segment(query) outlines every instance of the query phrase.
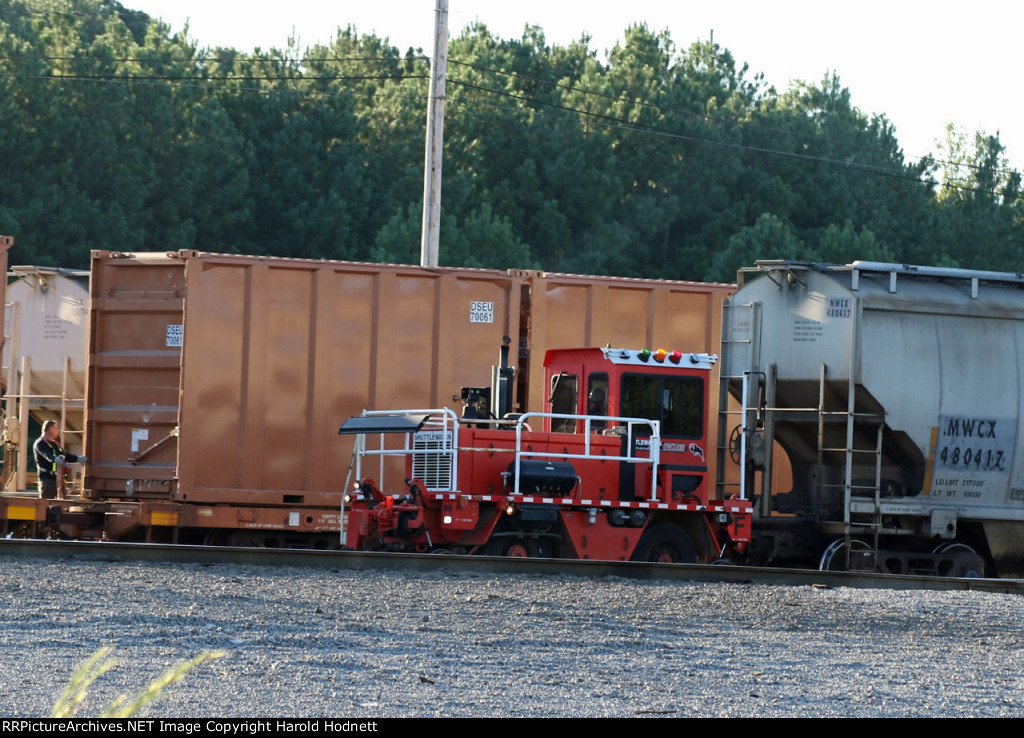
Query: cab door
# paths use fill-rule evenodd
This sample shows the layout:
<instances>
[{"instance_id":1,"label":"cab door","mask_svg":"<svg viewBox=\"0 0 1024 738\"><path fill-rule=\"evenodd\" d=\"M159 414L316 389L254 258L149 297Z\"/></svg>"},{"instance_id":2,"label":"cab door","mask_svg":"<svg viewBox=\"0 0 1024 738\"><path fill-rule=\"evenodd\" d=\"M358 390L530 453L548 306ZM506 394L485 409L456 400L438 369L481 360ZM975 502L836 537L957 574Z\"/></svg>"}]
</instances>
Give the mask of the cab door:
<instances>
[{"instance_id":1,"label":"cab door","mask_svg":"<svg viewBox=\"0 0 1024 738\"><path fill-rule=\"evenodd\" d=\"M559 366L558 371L549 371L548 384L547 412L558 414L576 415L583 414L580 379L583 375L583 364L566 364ZM581 422L575 420L562 418L553 418L548 421L550 426L547 430L557 433L580 433Z\"/></svg>"}]
</instances>

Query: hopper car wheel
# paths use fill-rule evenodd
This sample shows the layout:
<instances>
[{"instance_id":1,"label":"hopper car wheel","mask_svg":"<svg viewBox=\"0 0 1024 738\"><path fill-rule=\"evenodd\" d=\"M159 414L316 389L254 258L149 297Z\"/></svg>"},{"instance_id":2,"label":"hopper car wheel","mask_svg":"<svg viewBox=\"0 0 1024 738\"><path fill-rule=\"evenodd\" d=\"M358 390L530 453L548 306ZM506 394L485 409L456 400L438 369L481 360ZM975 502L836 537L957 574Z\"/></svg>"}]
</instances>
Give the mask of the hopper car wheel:
<instances>
[{"instance_id":1,"label":"hopper car wheel","mask_svg":"<svg viewBox=\"0 0 1024 738\"><path fill-rule=\"evenodd\" d=\"M946 542L936 546L932 553L935 554L940 554L952 551L963 551L975 554L977 553L973 548L966 544L958 542Z\"/></svg>"},{"instance_id":2,"label":"hopper car wheel","mask_svg":"<svg viewBox=\"0 0 1024 738\"><path fill-rule=\"evenodd\" d=\"M647 529L643 534L631 558L632 561L663 563L696 563L697 559L696 551L688 535L674 525L668 524L658 524Z\"/></svg>"},{"instance_id":3,"label":"hopper car wheel","mask_svg":"<svg viewBox=\"0 0 1024 738\"><path fill-rule=\"evenodd\" d=\"M940 544L931 552L936 555L960 551L977 556L977 552L970 546L966 544L954 541ZM967 565L959 576L967 578L980 578L984 577L983 565L980 571L978 567ZM940 575L943 575L940 570Z\"/></svg>"},{"instance_id":4,"label":"hopper car wheel","mask_svg":"<svg viewBox=\"0 0 1024 738\"><path fill-rule=\"evenodd\" d=\"M841 538L836 540L826 549L821 558L819 565L819 571L846 571L846 553L847 543L845 538ZM851 552L870 552L871 548L869 544L858 539L850 539L850 546Z\"/></svg>"}]
</instances>

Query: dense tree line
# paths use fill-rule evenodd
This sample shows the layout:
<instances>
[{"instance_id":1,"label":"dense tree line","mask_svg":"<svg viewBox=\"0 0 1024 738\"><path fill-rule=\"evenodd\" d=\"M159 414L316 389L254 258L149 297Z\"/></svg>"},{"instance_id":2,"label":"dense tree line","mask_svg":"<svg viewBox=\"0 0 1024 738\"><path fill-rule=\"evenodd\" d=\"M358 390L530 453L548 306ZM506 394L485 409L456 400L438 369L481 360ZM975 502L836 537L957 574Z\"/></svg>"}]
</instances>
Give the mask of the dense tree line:
<instances>
[{"instance_id":1,"label":"dense tree line","mask_svg":"<svg viewBox=\"0 0 1024 738\"><path fill-rule=\"evenodd\" d=\"M836 76L777 92L714 42L700 41L678 50L669 35L634 26L603 61L584 39L568 46L548 45L540 29L527 28L520 40L499 39L478 24L450 41L440 259L446 264L690 279L732 280L736 268L764 257L839 262L864 259L1024 271L1024 223L1020 174L1008 168L999 138L951 130L935 160L906 161L887 118L860 112ZM202 49L190 37L112 0L0 0L0 233L16 236L15 262L86 267L89 250L200 250L418 263L428 61L418 49L402 53L385 39L340 28L331 44L247 52L224 48Z\"/></svg>"}]
</instances>

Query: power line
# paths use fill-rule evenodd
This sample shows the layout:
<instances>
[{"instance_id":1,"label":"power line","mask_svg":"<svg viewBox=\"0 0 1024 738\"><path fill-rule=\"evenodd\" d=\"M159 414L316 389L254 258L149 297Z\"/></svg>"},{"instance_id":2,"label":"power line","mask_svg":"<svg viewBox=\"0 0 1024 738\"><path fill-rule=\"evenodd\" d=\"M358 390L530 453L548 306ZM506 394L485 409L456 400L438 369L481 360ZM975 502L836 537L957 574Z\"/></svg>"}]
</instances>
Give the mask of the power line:
<instances>
[{"instance_id":1,"label":"power line","mask_svg":"<svg viewBox=\"0 0 1024 738\"><path fill-rule=\"evenodd\" d=\"M194 57L181 59L142 57L112 57L52 56L0 56L0 61L67 61L136 63L145 64L162 64L188 62L208 63L212 62L223 63L262 63L267 62L297 64L335 62L342 63L375 62L386 62L405 63L411 61L430 61L424 56L397 57L393 56L381 57L292 57L230 56L226 57L198 55Z\"/></svg>"},{"instance_id":2,"label":"power line","mask_svg":"<svg viewBox=\"0 0 1024 738\"><path fill-rule=\"evenodd\" d=\"M138 81L134 78L66 77L45 75L0 73L0 78L16 77L49 82L59 82L68 81L98 84L111 84L132 85L189 89L214 90L223 89L223 85L216 85L199 79L194 82L184 82L161 80L144 80ZM288 94L300 96L327 97L340 97L350 95L364 95L366 90L303 90L261 87L234 86L230 90L268 94ZM374 90L374 98L393 99L405 99L422 102L422 95L398 94L386 94ZM277 78L277 81L301 81L294 78Z\"/></svg>"},{"instance_id":3,"label":"power line","mask_svg":"<svg viewBox=\"0 0 1024 738\"><path fill-rule=\"evenodd\" d=\"M517 79L522 79L551 87L642 107L655 109L662 113L667 112L677 113L708 122L729 124L796 138L843 146L886 155L890 153L884 149L876 147L767 126L761 124L714 116L637 99L619 96L521 74L517 72L509 72L449 58L450 63ZM927 155L911 160L921 164L933 163L979 170L984 167L964 162L952 162ZM994 169L996 172L1009 175L1017 170Z\"/></svg>"},{"instance_id":4,"label":"power line","mask_svg":"<svg viewBox=\"0 0 1024 738\"><path fill-rule=\"evenodd\" d=\"M889 155L888 151L877 147L776 128L757 123L713 116L636 99L626 98L542 79L514 72L509 72L453 59L451 63L487 72L525 80L587 95L592 95L615 101L698 118L705 121L738 126L806 140L816 141ZM371 61L383 61L394 62L427 60L423 55L407 57L294 57L194 57L198 63L271 62L295 63ZM145 12L126 8L113 8L103 11L64 11L50 8L44 11L26 10L0 10L0 15L17 16L44 16L57 15L111 17L134 14L149 17ZM719 54L707 54L691 49L680 49L673 44L673 53L678 56L700 59L715 63L737 65L737 61L728 49ZM167 63L163 60L153 59L124 58L107 60L78 57L54 57L4 57L9 60L116 61L124 63L154 64ZM927 155L907 161L927 166L933 165L980 170L981 166L964 162L954 162ZM995 169L1000 174L1008 175L1016 170ZM743 68L750 68L745 62Z\"/></svg>"},{"instance_id":5,"label":"power line","mask_svg":"<svg viewBox=\"0 0 1024 738\"><path fill-rule=\"evenodd\" d=\"M197 77L162 75L116 75L39 74L21 73L0 73L0 77L18 77L34 79L69 80L102 81L120 81L124 82L143 81L202 82L235 81L342 81L365 80L386 80L427 79L427 75L357 75L313 77L308 76L296 77L241 75L233 76L203 76Z\"/></svg>"},{"instance_id":6,"label":"power line","mask_svg":"<svg viewBox=\"0 0 1024 738\"><path fill-rule=\"evenodd\" d=\"M661 129L651 126L639 126L627 120L568 106L535 99L525 95L495 89L458 80L450 79L451 84L550 108L578 114L601 122L602 127L615 128L704 144L727 147L768 155L806 161L933 186L934 182L892 168L834 159L826 157L741 144ZM428 79L426 75L336 75L312 77L300 74L296 76L260 76L246 75L210 77L206 76L196 77L164 75L99 75L0 73L0 78L20 78L53 81L115 82L125 84L153 84L157 82L172 83L175 87L189 88L216 89L215 82L234 81L270 81L293 82L315 81L416 80ZM996 192L946 182L942 185L948 189L1004 197ZM308 93L315 95L332 94L323 91L281 90L275 89L234 87L239 91ZM594 92L596 96L662 109L656 105ZM51 57L50 60L91 61L112 61L77 57ZM343 59L365 61L377 57L332 57L339 60ZM341 91L335 94L362 94L362 91ZM159 60L168 63L183 63L191 60ZM954 165L978 169L977 165L950 163ZM396 95L385 97L409 98L414 96ZM309 61L329 58L308 57ZM1018 196L1010 199L1021 200L1024 196ZM137 61L126 57L125 62ZM593 91L580 90L586 94ZM402 61L391 58L387 61Z\"/></svg>"},{"instance_id":7,"label":"power line","mask_svg":"<svg viewBox=\"0 0 1024 738\"><path fill-rule=\"evenodd\" d=\"M887 154L886 150L865 145L771 127L761 124L707 115L633 99L618 97L595 91L549 81L514 72L507 72L456 60L450 60L454 63L489 72L533 81L537 83L641 106L647 106L684 115L695 116L711 122L723 123L762 130L782 135L813 140ZM0 15L11 16L49 16L53 15L108 18L113 17L137 16L150 17L146 12L121 6L97 11L76 11L51 8L44 10L1 10ZM745 69L749 69L749 63L739 62L728 48L717 54L702 53L691 48L683 49L667 38L672 47L671 52L677 56L695 58L714 63L740 65ZM237 60L258 61L276 61L304 63L312 62L315 58L289 58L285 57L268 59L257 57L211 58L197 57L206 61L232 62ZM982 169L977 165L938 159L927 155L910 159L920 164L936 164L973 169ZM427 60L426 56L419 55L411 57L391 58L380 58L387 61ZM144 63L161 63L161 60L148 60L125 58L118 61ZM40 60L71 60L71 57L35 57ZM323 61L355 61L359 58L324 58ZM1016 170L995 169L1002 174L1010 174ZM6 57L13 60L19 57ZM27 60L33 57L20 57ZM665 54L671 50L666 47Z\"/></svg>"},{"instance_id":8,"label":"power line","mask_svg":"<svg viewBox=\"0 0 1024 738\"><path fill-rule=\"evenodd\" d=\"M814 141L877 153L887 156L891 153L881 148L768 126L762 124L714 116L628 97L606 93L569 84L560 83L516 72L511 72L450 58L452 64L594 97L656 110L661 113L675 113L707 122L738 126L744 129L752 129L807 141ZM265 57L261 56L199 56L183 59L140 57L115 57L111 58L49 55L45 56L0 56L0 61L25 62L44 61L48 62L123 63L170 65L186 63L204 64L217 63L231 64L246 63L252 64L275 63L307 65L329 63L378 63L399 64L413 62L430 62L425 56L396 57L328 56ZM939 165L980 171L983 167L975 164L939 159L931 155L908 161L908 165ZM291 78L245 75L236 77L224 76L209 79L256 79L268 81ZM346 75L336 75L338 80L372 79L385 77ZM186 82L189 78L136 75L135 79L179 79ZM325 81L331 78L300 76L300 80ZM994 168L995 173L1011 175L1015 170ZM427 76L403 75L411 79L423 79ZM86 78L92 75L65 75L61 76Z\"/></svg>"},{"instance_id":9,"label":"power line","mask_svg":"<svg viewBox=\"0 0 1024 738\"><path fill-rule=\"evenodd\" d=\"M532 99L526 96L488 88L470 83L450 79L449 82L455 85L522 100L549 107L575 113L607 122L616 123L629 130L651 133L657 135L672 138L782 156L792 158L816 161L864 171L874 171L878 173L885 173L898 171L890 168L874 166L810 155L787 152L724 141L690 134L685 134L649 126L639 126L629 121L602 114L562 105Z\"/></svg>"},{"instance_id":10,"label":"power line","mask_svg":"<svg viewBox=\"0 0 1024 738\"><path fill-rule=\"evenodd\" d=\"M53 15L77 17L101 17L106 18L116 16L121 17L121 13L112 8L106 12L92 11L83 11L57 10L56 8L41 11L31 10L0 10L0 15L7 16L27 17L36 16L49 17ZM122 12L126 15L144 16L149 17L145 12L122 7Z\"/></svg>"},{"instance_id":11,"label":"power line","mask_svg":"<svg viewBox=\"0 0 1024 738\"><path fill-rule=\"evenodd\" d=\"M598 113L533 99L526 96L488 88L470 83L449 79L449 83L455 85L515 99L528 101L534 104L574 113L596 119L605 126L681 140L743 150L773 156L819 163L834 167L907 181L934 187L938 183L907 174L897 169L834 159L807 154L803 154L741 144L660 129L650 126L639 126L631 122ZM973 192L1011 200L1024 201L1024 193L1009 198L1004 194L991 190L948 183L941 185L946 188L966 192Z\"/></svg>"},{"instance_id":12,"label":"power line","mask_svg":"<svg viewBox=\"0 0 1024 738\"><path fill-rule=\"evenodd\" d=\"M808 139L867 150L885 154L883 149L807 134L741 121L735 119L718 117L674 107L649 102L635 98L625 97L565 84L521 74L517 72L509 72L494 69L475 64L449 59L450 63L517 79L521 79L568 91L647 108L651 108L663 113L667 112L676 113L708 122L731 124L746 128L751 128L793 137Z\"/></svg>"}]
</instances>

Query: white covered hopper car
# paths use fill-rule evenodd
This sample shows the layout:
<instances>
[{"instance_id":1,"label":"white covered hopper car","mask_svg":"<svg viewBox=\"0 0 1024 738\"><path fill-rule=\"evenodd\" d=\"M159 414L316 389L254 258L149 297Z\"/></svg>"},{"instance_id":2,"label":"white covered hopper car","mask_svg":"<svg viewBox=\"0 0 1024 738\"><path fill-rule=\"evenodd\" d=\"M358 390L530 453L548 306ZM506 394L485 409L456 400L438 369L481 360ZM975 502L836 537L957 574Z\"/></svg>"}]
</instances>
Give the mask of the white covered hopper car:
<instances>
[{"instance_id":1,"label":"white covered hopper car","mask_svg":"<svg viewBox=\"0 0 1024 738\"><path fill-rule=\"evenodd\" d=\"M722 452L741 464L742 494L757 498L754 559L763 563L800 558L823 551L822 566L910 573L1024 575L1024 437L1024 279L1023 275L862 262L842 266L766 260L740 273L740 289L725 303L723 323L723 409L727 393L742 405L720 423ZM773 491L771 469L784 452L794 471L791 491Z\"/></svg>"}]
</instances>

